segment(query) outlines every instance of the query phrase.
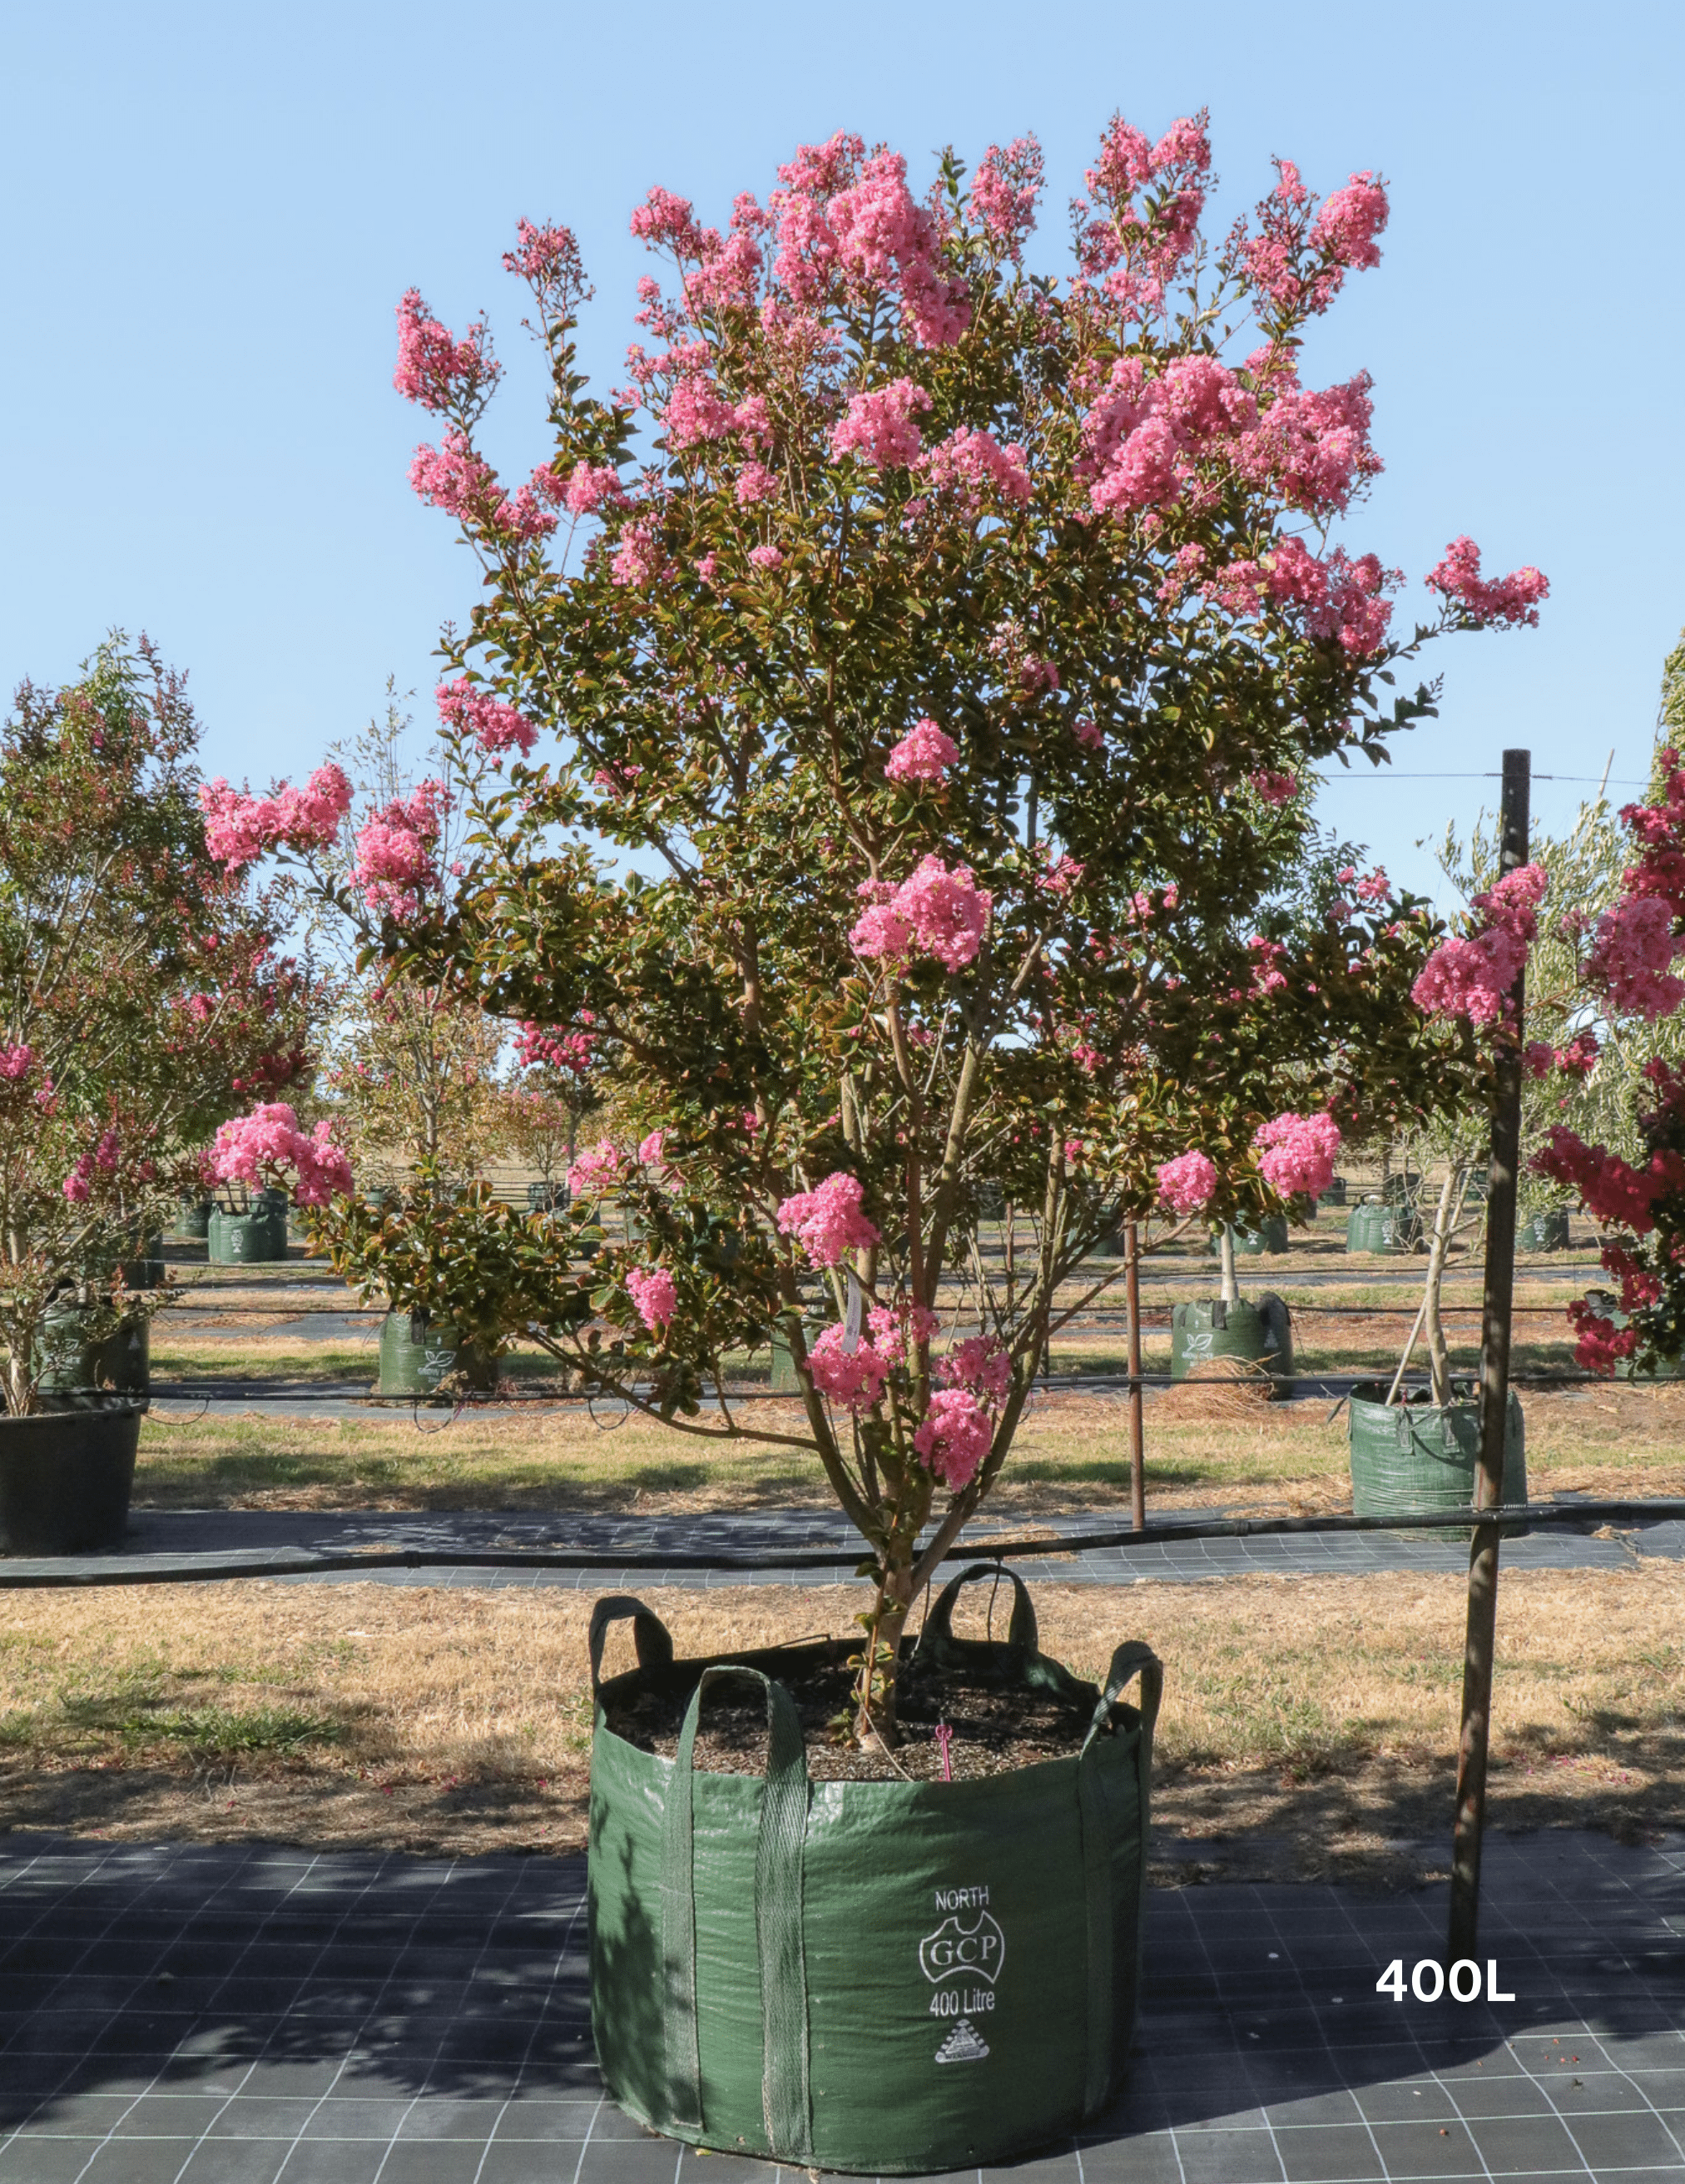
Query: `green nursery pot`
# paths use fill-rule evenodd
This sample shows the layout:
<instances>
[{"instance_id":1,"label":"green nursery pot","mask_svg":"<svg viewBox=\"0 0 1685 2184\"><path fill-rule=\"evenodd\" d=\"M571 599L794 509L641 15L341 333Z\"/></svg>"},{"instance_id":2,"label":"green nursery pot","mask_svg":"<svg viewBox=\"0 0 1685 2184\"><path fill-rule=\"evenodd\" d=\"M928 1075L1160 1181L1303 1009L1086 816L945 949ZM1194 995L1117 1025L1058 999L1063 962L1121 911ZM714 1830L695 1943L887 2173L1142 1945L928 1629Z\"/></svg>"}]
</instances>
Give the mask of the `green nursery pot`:
<instances>
[{"instance_id":1,"label":"green nursery pot","mask_svg":"<svg viewBox=\"0 0 1685 2184\"><path fill-rule=\"evenodd\" d=\"M219 1207L212 1215L208 1231L208 1259L214 1264L232 1265L271 1262L286 1257L284 1216L279 1237L272 1212L269 1208L232 1214Z\"/></svg>"},{"instance_id":2,"label":"green nursery pot","mask_svg":"<svg viewBox=\"0 0 1685 2184\"><path fill-rule=\"evenodd\" d=\"M1520 1250L1543 1251L1568 1248L1570 1242L1570 1216L1567 1208L1556 1207L1546 1210L1517 1226L1516 1245Z\"/></svg>"},{"instance_id":3,"label":"green nursery pot","mask_svg":"<svg viewBox=\"0 0 1685 2184\"><path fill-rule=\"evenodd\" d=\"M495 1369L480 1350L452 1329L417 1314L392 1311L382 1323L377 1392L380 1396L433 1397L446 1378L460 1373L471 1390L486 1393L495 1385Z\"/></svg>"},{"instance_id":4,"label":"green nursery pot","mask_svg":"<svg viewBox=\"0 0 1685 2184\"><path fill-rule=\"evenodd\" d=\"M1478 1466L1481 1428L1477 1383L1465 1379L1451 1384L1457 1399L1444 1407L1434 1406L1425 1390L1389 1406L1386 1401L1388 1382L1358 1383L1349 1401L1349 1444L1353 1513L1367 1518L1429 1514L1437 1509L1472 1507ZM1524 1418L1519 1398L1511 1388L1506 1411L1503 1498L1506 1504L1527 1501ZM1448 1540L1466 1540L1469 1528L1448 1528L1429 1536Z\"/></svg>"},{"instance_id":5,"label":"green nursery pot","mask_svg":"<svg viewBox=\"0 0 1685 2184\"><path fill-rule=\"evenodd\" d=\"M1283 1298L1267 1291L1254 1301L1242 1300L1227 1305L1217 1299L1181 1301L1173 1306L1171 1367L1173 1380L1186 1379L1196 1366L1221 1357L1267 1364L1270 1377L1291 1388L1293 1368L1291 1313Z\"/></svg>"},{"instance_id":6,"label":"green nursery pot","mask_svg":"<svg viewBox=\"0 0 1685 2184\"><path fill-rule=\"evenodd\" d=\"M635 2120L685 2143L793 2167L878 2175L968 2171L1073 2132L1106 2109L1123 2079L1136 2010L1152 1734L1163 1683L1160 1664L1144 1644L1119 1646L1102 1692L1038 1653L1033 1608L1018 1580L1008 1640L985 1646L947 1635L954 1592L999 1567L978 1564L954 1580L935 1604L918 1650L943 1677L1072 1692L1077 1752L1001 1774L954 1781L810 1780L801 1723L784 1683L832 1652L828 1643L680 1661L660 1619L628 1596L598 1602L589 1637L596 1705L591 1768L589 1874L592 2023L598 2059L610 2096ZM700 1716L719 1680L759 1686L768 1724L764 1774L697 1771L691 1758ZM644 1696L689 1702L671 1760L629 1741ZM599 1684L605 1631L622 1618L633 1621L639 1667ZM1139 1674L1140 1711L1120 1699Z\"/></svg>"},{"instance_id":7,"label":"green nursery pot","mask_svg":"<svg viewBox=\"0 0 1685 2184\"><path fill-rule=\"evenodd\" d=\"M1382 1255L1404 1253L1412 1250L1420 1225L1414 1214L1404 1206L1364 1201L1351 1209L1347 1222L1346 1248L1348 1253Z\"/></svg>"},{"instance_id":8,"label":"green nursery pot","mask_svg":"<svg viewBox=\"0 0 1685 2184\"><path fill-rule=\"evenodd\" d=\"M208 1237L210 1221L216 1209L214 1201L192 1201L183 1200L181 1205L176 1224L177 1234L189 1240L204 1240Z\"/></svg>"},{"instance_id":9,"label":"green nursery pot","mask_svg":"<svg viewBox=\"0 0 1685 2184\"><path fill-rule=\"evenodd\" d=\"M105 1407L113 1396L145 1397L149 1390L149 1320L144 1318L126 1320L103 1337L90 1332L97 1317L92 1309L73 1302L48 1305L36 1351L37 1387L57 1410Z\"/></svg>"},{"instance_id":10,"label":"green nursery pot","mask_svg":"<svg viewBox=\"0 0 1685 2184\"><path fill-rule=\"evenodd\" d=\"M1266 1216L1257 1229L1235 1224L1234 1247L1236 1256L1279 1255L1290 1250L1289 1226L1286 1215ZM1214 1232L1208 1246L1212 1256L1220 1256L1221 1232Z\"/></svg>"}]
</instances>

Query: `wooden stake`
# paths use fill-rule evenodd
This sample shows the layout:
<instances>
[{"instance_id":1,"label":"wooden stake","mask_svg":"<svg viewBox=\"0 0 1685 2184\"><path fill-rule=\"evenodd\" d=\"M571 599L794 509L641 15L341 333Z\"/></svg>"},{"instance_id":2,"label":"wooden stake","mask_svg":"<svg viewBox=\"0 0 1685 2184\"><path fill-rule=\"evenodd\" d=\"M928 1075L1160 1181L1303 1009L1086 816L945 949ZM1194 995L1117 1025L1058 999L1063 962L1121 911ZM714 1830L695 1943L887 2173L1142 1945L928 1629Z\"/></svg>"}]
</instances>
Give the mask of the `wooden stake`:
<instances>
[{"instance_id":1,"label":"wooden stake","mask_svg":"<svg viewBox=\"0 0 1685 2184\"><path fill-rule=\"evenodd\" d=\"M1498 1037L1488 1187L1481 1380L1481 1444L1474 1505L1478 1509L1501 1504L1508 1395L1520 1117L1525 968L1510 991L1511 1011ZM1476 1526L1470 1552L1461 1732L1459 1742L1447 1962L1475 1958L1492 1701L1500 1535L1496 1524ZM1499 878L1527 863L1531 753L1513 749L1503 754Z\"/></svg>"},{"instance_id":2,"label":"wooden stake","mask_svg":"<svg viewBox=\"0 0 1685 2184\"><path fill-rule=\"evenodd\" d=\"M1145 1530L1144 1430L1141 1369L1139 1273L1139 1239L1137 1225L1131 1220L1125 1228L1126 1295L1128 1315L1128 1362L1130 1375L1130 1408L1132 1518L1135 1531Z\"/></svg>"}]
</instances>

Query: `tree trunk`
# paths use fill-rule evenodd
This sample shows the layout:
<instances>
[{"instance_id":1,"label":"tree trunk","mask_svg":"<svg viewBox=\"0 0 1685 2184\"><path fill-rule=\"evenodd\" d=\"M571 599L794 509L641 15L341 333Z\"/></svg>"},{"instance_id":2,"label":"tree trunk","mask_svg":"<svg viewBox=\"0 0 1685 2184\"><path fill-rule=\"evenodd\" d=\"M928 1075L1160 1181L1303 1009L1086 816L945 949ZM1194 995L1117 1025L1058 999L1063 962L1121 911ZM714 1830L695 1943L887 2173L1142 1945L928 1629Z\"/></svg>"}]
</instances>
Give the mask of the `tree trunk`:
<instances>
[{"instance_id":1,"label":"tree trunk","mask_svg":"<svg viewBox=\"0 0 1685 2184\"><path fill-rule=\"evenodd\" d=\"M1236 1262L1234 1228L1231 1223L1225 1223L1219 1239L1220 1298L1226 1306L1239 1302Z\"/></svg>"},{"instance_id":2,"label":"tree trunk","mask_svg":"<svg viewBox=\"0 0 1685 2184\"><path fill-rule=\"evenodd\" d=\"M1432 1401L1437 1407L1443 1407L1450 1401L1450 1362L1441 1318L1442 1285L1449 1245L1460 1213L1468 1177L1467 1168L1454 1166L1449 1169L1440 1195L1431 1242L1425 1289L1425 1334L1429 1353Z\"/></svg>"}]
</instances>

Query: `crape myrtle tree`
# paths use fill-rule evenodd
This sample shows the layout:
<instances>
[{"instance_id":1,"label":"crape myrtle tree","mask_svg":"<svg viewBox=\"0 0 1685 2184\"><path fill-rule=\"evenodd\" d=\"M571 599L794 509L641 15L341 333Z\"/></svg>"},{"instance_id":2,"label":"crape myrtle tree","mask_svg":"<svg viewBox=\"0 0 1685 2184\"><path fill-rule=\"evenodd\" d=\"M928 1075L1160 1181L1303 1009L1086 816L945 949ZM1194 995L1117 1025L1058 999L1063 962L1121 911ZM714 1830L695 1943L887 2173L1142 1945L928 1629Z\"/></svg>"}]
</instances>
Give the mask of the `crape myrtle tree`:
<instances>
[{"instance_id":1,"label":"crape myrtle tree","mask_svg":"<svg viewBox=\"0 0 1685 2184\"><path fill-rule=\"evenodd\" d=\"M1619 1282L1617 1319L1593 1295L1569 1306L1581 1366L1605 1373L1628 1360L1643 1370L1685 1353L1685 1073L1680 1050L1685 983L1673 967L1685 947L1685 643L1665 666L1659 742L1648 800L1621 807L1618 836L1598 810L1570 841L1571 856L1541 844L1531 862L1476 895L1468 928L1435 949L1414 989L1423 1011L1456 1027L1462 1063L1491 1102L1498 1052L1517 1046L1529 1090L1522 1112L1532 1124L1532 1173L1572 1193L1603 1229L1602 1264ZM1528 969L1527 1020L1517 1024L1507 996L1521 967Z\"/></svg>"},{"instance_id":2,"label":"crape myrtle tree","mask_svg":"<svg viewBox=\"0 0 1685 2184\"><path fill-rule=\"evenodd\" d=\"M193 759L199 732L181 677L165 667L149 643L112 636L64 689L22 685L0 735L0 1345L5 1407L15 1415L36 1409L41 1339L48 1306L67 1296L81 1304L91 1337L148 1301L123 1295L116 1269L164 1220L181 1189L198 1189L204 1144L218 1124L260 1095L307 1076L310 993L302 972L275 947L279 923L270 900L208 852Z\"/></svg>"},{"instance_id":3,"label":"crape myrtle tree","mask_svg":"<svg viewBox=\"0 0 1685 2184\"><path fill-rule=\"evenodd\" d=\"M1429 688L1389 696L1394 671L1438 630L1532 620L1545 583L1535 571L1492 582L1466 538L1431 571L1429 621L1392 630L1397 574L1329 536L1376 471L1367 376L1320 390L1301 382L1300 340L1354 270L1377 263L1387 199L1367 174L1319 203L1286 162L1258 212L1214 245L1201 231L1211 157L1202 115L1149 139L1115 120L1072 212L1075 273L1056 280L1024 263L1043 176L1033 138L989 151L969 181L951 154L921 201L899 155L845 134L798 152L765 202L739 196L723 233L658 187L632 220L666 272L644 280L626 387L596 400L575 368L574 322L589 293L568 231L523 225L505 265L525 281L552 375L550 454L519 485L498 478L477 437L499 371L483 321L456 337L410 292L399 307L399 388L439 421L410 468L416 491L459 523L484 581L438 693L476 822L463 875L436 911L385 928L387 950L475 992L488 1011L566 1030L589 1009L636 1083L649 1136L586 1155L574 1179L632 1202L642 1232L528 1301L537 1339L691 1433L756 1435L811 1449L870 1550L862 1717L890 1728L896 1652L910 1605L1002 1469L1064 1285L1119 1218L1255 1217L1319 1184L1342 1128L1381 1127L1464 1097L1463 1072L1409 999L1435 933L1426 909L1375 882L1307 920L1287 900L1309 821L1303 788L1320 761L1383 757L1386 736L1433 709ZM799 1427L699 1405L726 1354L776 1323L786 1331L803 1399ZM1010 1292L981 1260L977 1220L985 1185L1033 1213L1035 1246ZM942 1318L956 1273L972 1279L966 1332ZM823 1330L803 1318L817 1276Z\"/></svg>"}]
</instances>

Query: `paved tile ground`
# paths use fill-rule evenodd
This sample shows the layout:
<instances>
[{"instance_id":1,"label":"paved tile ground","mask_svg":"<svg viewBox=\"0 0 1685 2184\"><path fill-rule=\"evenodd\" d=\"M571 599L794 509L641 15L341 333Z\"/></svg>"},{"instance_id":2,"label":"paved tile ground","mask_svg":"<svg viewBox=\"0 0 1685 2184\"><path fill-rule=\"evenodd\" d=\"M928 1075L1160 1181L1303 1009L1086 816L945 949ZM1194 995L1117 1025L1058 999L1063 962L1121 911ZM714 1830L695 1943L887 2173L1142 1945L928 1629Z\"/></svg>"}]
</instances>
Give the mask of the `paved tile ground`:
<instances>
[{"instance_id":1,"label":"paved tile ground","mask_svg":"<svg viewBox=\"0 0 1685 2184\"><path fill-rule=\"evenodd\" d=\"M775 2183L767 2166L689 2153L634 2126L601 2098L588 2038L581 1861L505 1858L455 1863L251 1847L134 1846L17 1835L0 1841L0 2177L8 2184L735 2184ZM1685 2175L1685 1837L1643 1851L1579 1835L1494 1839L1487 1852L1481 1947L1513 2002L1396 2002L1374 1986L1388 1962L1437 1954L1444 1892L1382 1897L1322 1887L1218 1886L1151 1893L1146 2000L1129 2091L1111 2115L1015 2170L1041 2184L1297 2184L1297 2180L1565 2178L1636 2184Z\"/></svg>"},{"instance_id":2,"label":"paved tile ground","mask_svg":"<svg viewBox=\"0 0 1685 2184\"><path fill-rule=\"evenodd\" d=\"M34 1574L74 1578L80 1570L128 1571L140 1576L165 1564L192 1575L237 1574L243 1565L287 1557L299 1582L343 1581L349 1575L397 1585L557 1586L589 1591L650 1585L829 1585L851 1580L860 1554L858 1540L839 1515L822 1511L725 1513L669 1517L566 1517L523 1512L141 1511L135 1511L126 1546L115 1555L35 1561L0 1557L0 1585ZM1151 1580L1184 1582L1246 1574L1364 1574L1397 1570L1464 1572L1466 1549L1420 1535L1320 1533L1124 1545L1014 1563L1026 1581L1118 1585ZM1504 1542L1505 1568L1631 1568L1638 1555L1685 1559L1685 1522L1650 1524L1606 1540L1558 1529ZM649 1558L622 1568L503 1568L443 1565L354 1572L311 1571L311 1557L377 1549L441 1553L501 1551L598 1552ZM1122 1511L1032 1521L1079 1544L1085 1535L1115 1530L1128 1522ZM744 1558L747 1567L701 1571L670 1567L668 1556L716 1554ZM837 1563L801 1570L780 1563L780 1556L836 1549ZM1002 1516L973 1529L978 1536L1012 1537L1030 1525ZM1212 1521L1220 1510L1159 1508L1162 1520Z\"/></svg>"}]
</instances>

